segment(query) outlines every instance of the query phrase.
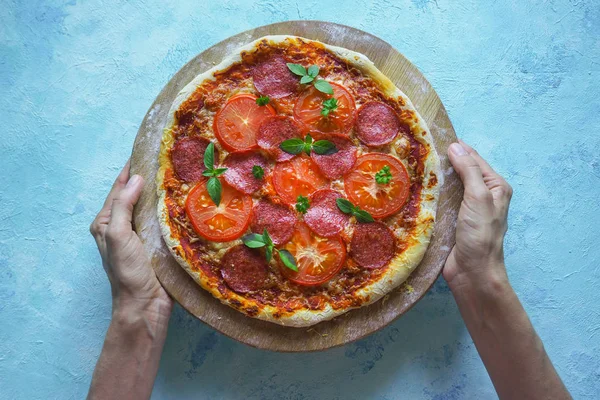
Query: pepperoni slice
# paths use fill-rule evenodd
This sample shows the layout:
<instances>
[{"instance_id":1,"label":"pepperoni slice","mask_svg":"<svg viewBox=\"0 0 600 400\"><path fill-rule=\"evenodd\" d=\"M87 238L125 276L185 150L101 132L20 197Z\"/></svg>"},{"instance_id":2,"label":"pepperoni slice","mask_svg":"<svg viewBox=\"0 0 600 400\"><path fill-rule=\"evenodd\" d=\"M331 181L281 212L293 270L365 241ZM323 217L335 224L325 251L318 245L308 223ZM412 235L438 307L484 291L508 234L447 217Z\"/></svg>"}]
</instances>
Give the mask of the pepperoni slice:
<instances>
[{"instance_id":1,"label":"pepperoni slice","mask_svg":"<svg viewBox=\"0 0 600 400\"><path fill-rule=\"evenodd\" d=\"M314 152L310 153L313 160L317 165L325 177L332 180L340 178L352 169L357 157L357 150L352 141L343 135L326 135L328 136L318 137L333 142L338 150L337 152L329 155L320 155Z\"/></svg>"},{"instance_id":2,"label":"pepperoni slice","mask_svg":"<svg viewBox=\"0 0 600 400\"><path fill-rule=\"evenodd\" d=\"M305 222L313 232L320 236L329 237L333 236L341 232L345 227L349 220L349 216L341 212L337 206L336 199L343 197L340 193L329 189L323 189L312 194L310 201L310 206L304 217Z\"/></svg>"},{"instance_id":3,"label":"pepperoni slice","mask_svg":"<svg viewBox=\"0 0 600 400\"><path fill-rule=\"evenodd\" d=\"M176 141L171 151L171 157L175 172L179 178L187 182L195 182L203 179L204 166L203 161L204 153L209 143L206 139L198 137L185 137Z\"/></svg>"},{"instance_id":4,"label":"pepperoni slice","mask_svg":"<svg viewBox=\"0 0 600 400\"><path fill-rule=\"evenodd\" d=\"M235 291L241 293L245 293L258 290L264 288L268 281L268 266L265 257L257 250L253 250L243 245L238 245L228 250L223 257L221 261L221 274L228 286Z\"/></svg>"},{"instance_id":5,"label":"pepperoni slice","mask_svg":"<svg viewBox=\"0 0 600 400\"><path fill-rule=\"evenodd\" d=\"M255 206L253 210L253 219L251 225L251 230L256 233L262 234L266 228L271 238L276 245L284 244L290 240L294 231L297 221L295 214L287 206L272 203L268 201L260 201Z\"/></svg>"},{"instance_id":6,"label":"pepperoni slice","mask_svg":"<svg viewBox=\"0 0 600 400\"><path fill-rule=\"evenodd\" d=\"M328 181L320 172L317 166L308 156L302 155L294 158L288 161L276 164L273 173L273 183L275 190L284 202L291 205L295 204L299 195L308 196L317 190L327 185Z\"/></svg>"},{"instance_id":7,"label":"pepperoni slice","mask_svg":"<svg viewBox=\"0 0 600 400\"><path fill-rule=\"evenodd\" d=\"M350 256L361 266L368 269L380 268L388 264L390 260L394 257L396 250L395 238L391 230L385 224L378 222L363 224L357 224L352 237L350 245Z\"/></svg>"},{"instance_id":8,"label":"pepperoni slice","mask_svg":"<svg viewBox=\"0 0 600 400\"><path fill-rule=\"evenodd\" d=\"M257 91L272 98L280 98L285 97L297 91L299 87L299 78L292 73L287 66L285 60L281 57L274 57L260 64L253 69L252 73L255 87Z\"/></svg>"},{"instance_id":9,"label":"pepperoni slice","mask_svg":"<svg viewBox=\"0 0 600 400\"><path fill-rule=\"evenodd\" d=\"M274 116L262 122L257 135L257 142L258 146L267 151L275 157L278 162L286 161L294 157L294 155L282 151L279 146L284 141L293 138L301 137L301 133L300 130L292 118L285 116Z\"/></svg>"},{"instance_id":10,"label":"pepperoni slice","mask_svg":"<svg viewBox=\"0 0 600 400\"><path fill-rule=\"evenodd\" d=\"M364 104L358 111L356 135L363 143L369 146L381 146L391 142L398 134L401 127L399 119L393 109L388 105L381 102L373 101Z\"/></svg>"},{"instance_id":11,"label":"pepperoni slice","mask_svg":"<svg viewBox=\"0 0 600 400\"><path fill-rule=\"evenodd\" d=\"M231 153L224 159L224 165L227 169L223 175L226 182L243 193L250 194L261 189L265 179L257 179L252 172L253 167L257 165L266 170L268 166L267 160L261 154L251 151L237 152Z\"/></svg>"}]
</instances>

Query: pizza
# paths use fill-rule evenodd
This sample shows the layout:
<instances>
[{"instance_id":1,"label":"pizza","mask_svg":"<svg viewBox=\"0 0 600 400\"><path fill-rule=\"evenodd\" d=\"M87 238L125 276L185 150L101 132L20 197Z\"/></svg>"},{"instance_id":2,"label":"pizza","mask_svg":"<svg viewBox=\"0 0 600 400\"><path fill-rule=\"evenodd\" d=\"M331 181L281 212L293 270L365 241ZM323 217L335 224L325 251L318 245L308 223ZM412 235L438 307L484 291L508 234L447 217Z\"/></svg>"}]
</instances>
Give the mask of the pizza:
<instances>
[{"instance_id":1,"label":"pizza","mask_svg":"<svg viewBox=\"0 0 600 400\"><path fill-rule=\"evenodd\" d=\"M287 326L306 327L375 302L400 285L419 264L427 248L434 226L440 181L439 162L428 127L409 100L366 56L346 49L295 36L265 36L237 50L219 64L193 79L177 96L169 112L161 144L157 177L158 215L164 240L178 262L201 287L225 304L249 316Z\"/></svg>"}]
</instances>

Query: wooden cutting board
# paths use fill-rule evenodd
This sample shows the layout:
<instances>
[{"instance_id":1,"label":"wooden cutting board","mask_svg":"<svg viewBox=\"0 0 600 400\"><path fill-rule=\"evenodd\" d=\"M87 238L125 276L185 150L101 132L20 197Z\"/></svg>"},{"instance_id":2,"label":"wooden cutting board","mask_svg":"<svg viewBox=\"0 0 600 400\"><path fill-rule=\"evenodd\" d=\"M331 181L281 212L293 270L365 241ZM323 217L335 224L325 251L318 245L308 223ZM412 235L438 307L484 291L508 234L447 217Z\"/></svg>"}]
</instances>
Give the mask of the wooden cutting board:
<instances>
[{"instance_id":1,"label":"wooden cutting board","mask_svg":"<svg viewBox=\"0 0 600 400\"><path fill-rule=\"evenodd\" d=\"M132 152L131 172L142 175L146 180L146 185L134 212L135 227L151 256L152 264L159 279L169 294L191 313L225 335L252 346L264 349L295 352L322 350L357 340L382 328L403 314L422 297L435 281L454 242L455 223L462 196L462 186L449 164L446 154L449 144L456 141L456 135L442 103L434 90L418 69L396 50L382 40L368 33L346 26L321 21L290 21L260 27L235 35L205 50L181 68L162 90L150 108L139 129ZM222 304L196 284L171 256L161 236L156 214L157 197L155 190L155 179L160 142L168 111L178 92L197 75L211 68L236 49L262 36L277 34L295 35L350 49L364 54L410 98L429 126L442 161L443 181L433 238L422 262L403 285L376 303L345 314L333 320L321 323L311 328L298 328L284 327L248 317Z\"/></svg>"}]
</instances>

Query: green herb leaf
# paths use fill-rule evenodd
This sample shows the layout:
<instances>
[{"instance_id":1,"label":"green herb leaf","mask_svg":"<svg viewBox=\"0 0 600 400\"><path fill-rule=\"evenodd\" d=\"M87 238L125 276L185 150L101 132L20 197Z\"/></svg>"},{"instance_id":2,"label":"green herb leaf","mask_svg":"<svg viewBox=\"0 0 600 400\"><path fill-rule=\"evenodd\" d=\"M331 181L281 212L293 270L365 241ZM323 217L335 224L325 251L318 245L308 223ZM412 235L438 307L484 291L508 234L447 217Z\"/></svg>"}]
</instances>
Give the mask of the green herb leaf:
<instances>
[{"instance_id":1,"label":"green herb leaf","mask_svg":"<svg viewBox=\"0 0 600 400\"><path fill-rule=\"evenodd\" d=\"M271 261L274 247L272 246L268 246L267 248L266 246L266 251L265 255L266 257L266 261L269 262Z\"/></svg>"},{"instance_id":2,"label":"green herb leaf","mask_svg":"<svg viewBox=\"0 0 600 400\"><path fill-rule=\"evenodd\" d=\"M221 195L222 187L221 183L218 178L214 177L210 177L207 183L207 188L209 195L213 201L217 206L219 206L221 199Z\"/></svg>"},{"instance_id":3,"label":"green herb leaf","mask_svg":"<svg viewBox=\"0 0 600 400\"><path fill-rule=\"evenodd\" d=\"M329 98L329 99L323 101L323 107L321 111L321 115L325 117L327 117L330 113L334 111L338 108L338 104L337 99L333 98Z\"/></svg>"},{"instance_id":4,"label":"green herb leaf","mask_svg":"<svg viewBox=\"0 0 600 400\"><path fill-rule=\"evenodd\" d=\"M385 165L382 169L375 174L375 179L378 184L388 184L392 181L392 176L389 165Z\"/></svg>"},{"instance_id":5,"label":"green herb leaf","mask_svg":"<svg viewBox=\"0 0 600 400\"><path fill-rule=\"evenodd\" d=\"M303 76L307 75L307 73L306 68L299 64L290 63L286 63L287 67L289 68L291 72L299 76Z\"/></svg>"},{"instance_id":6,"label":"green herb leaf","mask_svg":"<svg viewBox=\"0 0 600 400\"><path fill-rule=\"evenodd\" d=\"M307 134L304 141L305 145L304 146L304 150L307 155L310 155L310 153L312 146L312 142L313 140L311 135L309 134Z\"/></svg>"},{"instance_id":7,"label":"green herb leaf","mask_svg":"<svg viewBox=\"0 0 600 400\"><path fill-rule=\"evenodd\" d=\"M308 198L301 195L300 194L297 198L297 202L295 206L296 210L300 213L305 214L310 206L309 200Z\"/></svg>"},{"instance_id":8,"label":"green herb leaf","mask_svg":"<svg viewBox=\"0 0 600 400\"><path fill-rule=\"evenodd\" d=\"M343 213L348 214L352 214L354 207L352 203L346 199L342 198L336 198L336 203L338 207Z\"/></svg>"},{"instance_id":9,"label":"green herb leaf","mask_svg":"<svg viewBox=\"0 0 600 400\"><path fill-rule=\"evenodd\" d=\"M212 170L214 165L214 145L211 141L207 147L204 154L204 164L205 166L208 170Z\"/></svg>"},{"instance_id":10,"label":"green herb leaf","mask_svg":"<svg viewBox=\"0 0 600 400\"><path fill-rule=\"evenodd\" d=\"M263 240L267 245L272 246L273 246L273 244L272 240L269 235L266 228L265 228L262 235L263 239Z\"/></svg>"},{"instance_id":11,"label":"green herb leaf","mask_svg":"<svg viewBox=\"0 0 600 400\"><path fill-rule=\"evenodd\" d=\"M355 217L358 222L364 223L373 222L374 218L367 212L354 205L349 201L343 198L336 199L336 203L338 207L343 213L351 215Z\"/></svg>"},{"instance_id":12,"label":"green herb leaf","mask_svg":"<svg viewBox=\"0 0 600 400\"><path fill-rule=\"evenodd\" d=\"M220 175L224 173L227 169L228 168L217 168L213 170L213 173L215 177Z\"/></svg>"},{"instance_id":13,"label":"green herb leaf","mask_svg":"<svg viewBox=\"0 0 600 400\"><path fill-rule=\"evenodd\" d=\"M252 169L252 173L255 178L258 179L262 179L264 175L264 170L261 166L257 165L254 165Z\"/></svg>"},{"instance_id":14,"label":"green herb leaf","mask_svg":"<svg viewBox=\"0 0 600 400\"><path fill-rule=\"evenodd\" d=\"M335 144L327 140L320 140L315 142L312 146L312 150L316 153L320 155L328 155L336 153L338 150L335 145Z\"/></svg>"},{"instance_id":15,"label":"green herb leaf","mask_svg":"<svg viewBox=\"0 0 600 400\"><path fill-rule=\"evenodd\" d=\"M203 171L202 175L206 177L212 177L214 175L212 170L206 170L204 171Z\"/></svg>"},{"instance_id":16,"label":"green herb leaf","mask_svg":"<svg viewBox=\"0 0 600 400\"><path fill-rule=\"evenodd\" d=\"M327 81L320 79L319 79L314 82L314 87L318 90L324 93L328 94L333 95L333 89L331 85Z\"/></svg>"},{"instance_id":17,"label":"green herb leaf","mask_svg":"<svg viewBox=\"0 0 600 400\"><path fill-rule=\"evenodd\" d=\"M290 154L294 154L295 155L300 153L304 150L305 146L305 142L301 139L297 138L292 138L294 139L290 139L286 140L279 145L280 149Z\"/></svg>"},{"instance_id":18,"label":"green herb leaf","mask_svg":"<svg viewBox=\"0 0 600 400\"><path fill-rule=\"evenodd\" d=\"M355 208L353 214L356 218L358 222L365 223L374 222L374 218L368 212L358 208Z\"/></svg>"},{"instance_id":19,"label":"green herb leaf","mask_svg":"<svg viewBox=\"0 0 600 400\"><path fill-rule=\"evenodd\" d=\"M260 106L265 106L269 103L270 99L268 96L261 96L256 99L256 104Z\"/></svg>"},{"instance_id":20,"label":"green herb leaf","mask_svg":"<svg viewBox=\"0 0 600 400\"><path fill-rule=\"evenodd\" d=\"M312 82L314 79L315 78L308 75L306 75L302 77L300 81L301 84L306 84Z\"/></svg>"},{"instance_id":21,"label":"green herb leaf","mask_svg":"<svg viewBox=\"0 0 600 400\"><path fill-rule=\"evenodd\" d=\"M308 75L314 78L319 74L319 67L316 65L310 65L307 71Z\"/></svg>"},{"instance_id":22,"label":"green herb leaf","mask_svg":"<svg viewBox=\"0 0 600 400\"><path fill-rule=\"evenodd\" d=\"M286 267L294 271L298 271L297 265L296 261L294 257L289 251L284 249L280 249L278 252L281 260Z\"/></svg>"},{"instance_id":23,"label":"green herb leaf","mask_svg":"<svg viewBox=\"0 0 600 400\"><path fill-rule=\"evenodd\" d=\"M244 235L242 238L243 243L248 247L251 248L260 248L265 246L266 244L263 239L262 235L261 235L254 233L249 233L251 234Z\"/></svg>"}]
</instances>

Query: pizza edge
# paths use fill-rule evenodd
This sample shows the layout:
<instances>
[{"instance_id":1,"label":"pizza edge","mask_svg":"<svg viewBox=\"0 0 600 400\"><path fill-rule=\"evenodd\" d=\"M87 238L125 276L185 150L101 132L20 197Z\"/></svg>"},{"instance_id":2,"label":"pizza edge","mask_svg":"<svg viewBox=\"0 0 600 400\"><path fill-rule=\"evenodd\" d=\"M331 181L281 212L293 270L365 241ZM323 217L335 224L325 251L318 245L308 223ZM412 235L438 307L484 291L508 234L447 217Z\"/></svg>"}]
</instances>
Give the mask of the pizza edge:
<instances>
[{"instance_id":1,"label":"pizza edge","mask_svg":"<svg viewBox=\"0 0 600 400\"><path fill-rule=\"evenodd\" d=\"M162 138L159 156L159 167L156 178L158 198L157 213L163 237L168 248L176 260L193 279L202 287L223 303L242 312L246 309L258 309L258 313L254 313L252 317L286 326L299 327L307 327L343 314L350 310L374 303L402 284L419 264L427 250L434 227L438 196L443 177L440 170L440 160L425 122L407 96L364 55L347 49L296 36L284 35L262 37L236 50L230 55L224 58L222 62L197 76L178 93L169 111ZM417 226L423 227L417 235L411 235L410 244L406 250L393 258L385 273L375 282L355 292L364 302L361 306L335 309L327 303L324 310L297 310L291 313L282 313L280 308L258 303L234 292L225 297L198 271L193 270L183 255L183 250L177 238L172 236L165 199L164 178L167 167L170 163L168 157L168 150L175 143L171 128L175 122L175 112L186 99L206 80L215 80L214 74L242 61L241 52L253 52L264 39L276 45L288 41L316 42L364 73L376 82L388 96L402 99L406 108L415 112L417 121L411 120L411 131L419 132L415 138L428 146L429 151L424 163L424 179L420 199L420 208L417 218ZM427 184L432 173L438 180L432 185Z\"/></svg>"}]
</instances>

